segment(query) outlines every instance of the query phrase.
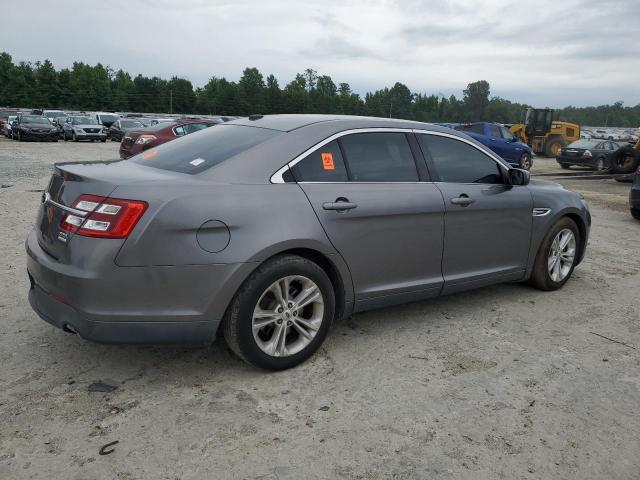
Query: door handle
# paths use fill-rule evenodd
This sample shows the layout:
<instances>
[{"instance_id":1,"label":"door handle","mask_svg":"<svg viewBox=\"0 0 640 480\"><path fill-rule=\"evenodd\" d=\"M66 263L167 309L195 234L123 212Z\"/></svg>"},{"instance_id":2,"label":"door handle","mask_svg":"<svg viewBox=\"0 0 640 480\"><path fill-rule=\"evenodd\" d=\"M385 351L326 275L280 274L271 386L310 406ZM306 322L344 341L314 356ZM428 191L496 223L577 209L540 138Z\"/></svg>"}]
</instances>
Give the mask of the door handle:
<instances>
[{"instance_id":1,"label":"door handle","mask_svg":"<svg viewBox=\"0 0 640 480\"><path fill-rule=\"evenodd\" d=\"M350 202L342 197L340 197L334 202L326 202L321 205L324 210L331 210L340 212L350 210L356 208L358 204Z\"/></svg>"},{"instance_id":2,"label":"door handle","mask_svg":"<svg viewBox=\"0 0 640 480\"><path fill-rule=\"evenodd\" d=\"M475 202L476 201L470 198L465 194L461 194L459 197L450 199L450 202L455 205L466 206L467 206Z\"/></svg>"}]
</instances>

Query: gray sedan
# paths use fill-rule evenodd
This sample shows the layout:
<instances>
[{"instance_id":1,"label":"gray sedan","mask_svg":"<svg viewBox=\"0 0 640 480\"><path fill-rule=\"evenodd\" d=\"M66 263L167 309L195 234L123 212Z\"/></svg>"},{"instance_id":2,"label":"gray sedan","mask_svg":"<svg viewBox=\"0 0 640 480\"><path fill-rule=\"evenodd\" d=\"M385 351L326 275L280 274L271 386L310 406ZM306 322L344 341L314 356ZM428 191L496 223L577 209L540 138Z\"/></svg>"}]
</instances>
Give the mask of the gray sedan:
<instances>
[{"instance_id":1,"label":"gray sedan","mask_svg":"<svg viewBox=\"0 0 640 480\"><path fill-rule=\"evenodd\" d=\"M289 368L307 359L323 342L333 321L356 312L435 297L497 283L526 281L543 291L561 288L585 254L591 219L582 197L554 183L530 180L528 172L512 168L487 148L462 133L425 123L360 117L281 115L254 116L221 124L146 151L124 162L58 164L43 197L36 226L26 240L31 306L45 321L87 339L107 343L210 343L220 333L238 356L258 367L275 370Z\"/></svg>"}]
</instances>

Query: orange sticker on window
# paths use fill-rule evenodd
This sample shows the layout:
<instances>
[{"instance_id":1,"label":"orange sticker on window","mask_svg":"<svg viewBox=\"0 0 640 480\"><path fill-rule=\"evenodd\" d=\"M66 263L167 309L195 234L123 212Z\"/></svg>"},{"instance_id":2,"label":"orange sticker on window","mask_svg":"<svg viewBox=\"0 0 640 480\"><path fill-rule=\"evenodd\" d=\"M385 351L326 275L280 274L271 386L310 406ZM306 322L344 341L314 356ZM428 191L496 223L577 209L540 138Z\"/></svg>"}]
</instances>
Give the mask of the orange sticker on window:
<instances>
[{"instance_id":1,"label":"orange sticker on window","mask_svg":"<svg viewBox=\"0 0 640 480\"><path fill-rule=\"evenodd\" d=\"M156 150L151 150L142 155L142 159L145 160L152 158L158 154L159 152Z\"/></svg>"},{"instance_id":2,"label":"orange sticker on window","mask_svg":"<svg viewBox=\"0 0 640 480\"><path fill-rule=\"evenodd\" d=\"M333 157L332 153L328 152L322 152L321 155L323 167L324 170L333 170L335 169Z\"/></svg>"}]
</instances>

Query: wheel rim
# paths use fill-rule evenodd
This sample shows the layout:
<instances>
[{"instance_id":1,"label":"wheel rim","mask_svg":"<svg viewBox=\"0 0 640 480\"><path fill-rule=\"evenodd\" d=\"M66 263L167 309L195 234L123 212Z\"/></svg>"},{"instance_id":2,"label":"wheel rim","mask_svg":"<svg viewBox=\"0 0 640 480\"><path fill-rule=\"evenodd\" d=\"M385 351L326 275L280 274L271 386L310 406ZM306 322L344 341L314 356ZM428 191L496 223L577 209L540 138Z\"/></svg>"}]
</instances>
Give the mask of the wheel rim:
<instances>
[{"instance_id":1,"label":"wheel rim","mask_svg":"<svg viewBox=\"0 0 640 480\"><path fill-rule=\"evenodd\" d=\"M550 149L553 156L557 156L557 154L559 150L561 147L561 145L557 143L553 143L552 145L551 143L551 149Z\"/></svg>"},{"instance_id":2,"label":"wheel rim","mask_svg":"<svg viewBox=\"0 0 640 480\"><path fill-rule=\"evenodd\" d=\"M565 279L571 270L575 258L576 248L576 241L574 233L570 229L566 228L558 233L552 242L548 256L548 271L553 282L559 282Z\"/></svg>"},{"instance_id":3,"label":"wheel rim","mask_svg":"<svg viewBox=\"0 0 640 480\"><path fill-rule=\"evenodd\" d=\"M522 164L522 168L528 170L529 170L530 166L530 156L525 154L523 157Z\"/></svg>"},{"instance_id":4,"label":"wheel rim","mask_svg":"<svg viewBox=\"0 0 640 480\"><path fill-rule=\"evenodd\" d=\"M597 163L597 169L601 171L604 170L604 161L603 159L599 159Z\"/></svg>"},{"instance_id":5,"label":"wheel rim","mask_svg":"<svg viewBox=\"0 0 640 480\"><path fill-rule=\"evenodd\" d=\"M324 303L322 294L318 285L307 277L296 275L282 278L272 284L263 292L254 309L252 320L252 328L254 340L260 349L266 354L276 357L284 357L296 354L301 351L309 345L321 327L324 316Z\"/></svg>"}]
</instances>

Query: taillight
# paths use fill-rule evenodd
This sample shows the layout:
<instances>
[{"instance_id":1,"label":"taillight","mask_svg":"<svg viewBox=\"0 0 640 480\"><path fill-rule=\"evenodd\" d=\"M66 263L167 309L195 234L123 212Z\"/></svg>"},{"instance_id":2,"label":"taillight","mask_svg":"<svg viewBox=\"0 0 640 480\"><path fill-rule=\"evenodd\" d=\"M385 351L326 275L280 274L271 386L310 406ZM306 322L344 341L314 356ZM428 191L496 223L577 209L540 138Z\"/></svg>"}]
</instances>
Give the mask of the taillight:
<instances>
[{"instance_id":1,"label":"taillight","mask_svg":"<svg viewBox=\"0 0 640 480\"><path fill-rule=\"evenodd\" d=\"M93 195L81 195L74 203L72 207L77 210L88 212L85 216L65 212L60 224L60 229L84 236L107 238L127 238L149 205L144 201L110 198Z\"/></svg>"},{"instance_id":2,"label":"taillight","mask_svg":"<svg viewBox=\"0 0 640 480\"><path fill-rule=\"evenodd\" d=\"M582 156L586 158L591 158L593 156L590 150L586 150L584 151Z\"/></svg>"}]
</instances>

